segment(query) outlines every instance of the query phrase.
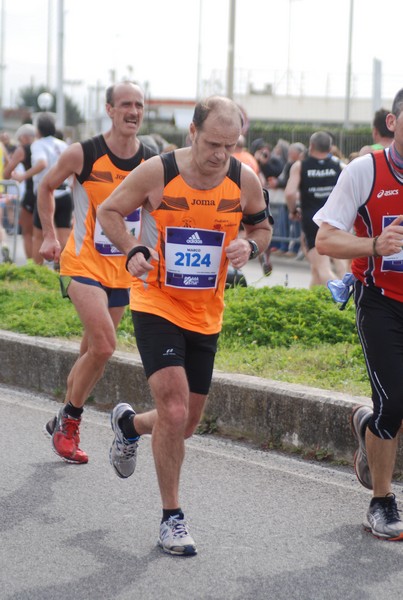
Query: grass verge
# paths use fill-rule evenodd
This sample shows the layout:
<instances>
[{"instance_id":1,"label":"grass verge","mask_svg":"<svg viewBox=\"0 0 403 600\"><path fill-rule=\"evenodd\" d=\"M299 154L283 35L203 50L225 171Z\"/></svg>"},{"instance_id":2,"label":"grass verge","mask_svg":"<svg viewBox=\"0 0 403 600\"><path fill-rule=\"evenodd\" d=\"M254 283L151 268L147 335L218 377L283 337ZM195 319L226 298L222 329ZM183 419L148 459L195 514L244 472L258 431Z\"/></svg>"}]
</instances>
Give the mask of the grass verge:
<instances>
[{"instance_id":1,"label":"grass verge","mask_svg":"<svg viewBox=\"0 0 403 600\"><path fill-rule=\"evenodd\" d=\"M355 316L353 303L344 311L340 311L325 288L314 290L301 290L278 287L260 289L250 288L238 288L226 291L224 321L215 367L222 371L253 375L269 379L339 391L354 395L368 396L370 392L365 366L355 328ZM0 328L35 336L78 339L82 332L82 326L73 306L69 301L61 298L58 275L49 269L29 264L23 267L12 265L0 265ZM130 313L127 309L118 330L118 347L122 350L137 351L134 338Z\"/></svg>"}]
</instances>

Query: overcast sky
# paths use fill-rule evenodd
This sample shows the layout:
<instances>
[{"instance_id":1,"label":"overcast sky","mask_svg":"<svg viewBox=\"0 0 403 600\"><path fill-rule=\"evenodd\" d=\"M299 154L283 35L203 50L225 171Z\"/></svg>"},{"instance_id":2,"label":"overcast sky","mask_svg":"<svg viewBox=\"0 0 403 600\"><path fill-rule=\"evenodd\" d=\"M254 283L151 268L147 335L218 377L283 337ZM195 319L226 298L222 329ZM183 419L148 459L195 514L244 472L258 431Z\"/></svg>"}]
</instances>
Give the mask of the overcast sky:
<instances>
[{"instance_id":1,"label":"overcast sky","mask_svg":"<svg viewBox=\"0 0 403 600\"><path fill-rule=\"evenodd\" d=\"M229 0L116 0L108 3L97 0L64 0L64 79L75 83L66 84L66 92L82 104L88 103L91 91L98 84L104 89L111 81L112 71L118 80L130 76L148 87L151 96L194 99L199 89L202 94L214 92L225 93L228 46ZM345 95L350 0L236 0L236 24L234 92L244 92L249 84L259 89L270 83L276 93ZM0 0L4 11L3 62L3 106L13 105L19 88L31 84L46 84L49 77L51 89L56 87L57 0ZM390 99L403 84L401 45L403 21L403 0L384 0L380 3L369 0L354 0L354 17L352 63L353 80L352 94L357 97L370 97L372 92L372 70L374 57L382 61L383 81L383 97ZM52 26L48 28L48 8L50 4ZM48 50L48 30L50 34L50 61Z\"/></svg>"}]
</instances>

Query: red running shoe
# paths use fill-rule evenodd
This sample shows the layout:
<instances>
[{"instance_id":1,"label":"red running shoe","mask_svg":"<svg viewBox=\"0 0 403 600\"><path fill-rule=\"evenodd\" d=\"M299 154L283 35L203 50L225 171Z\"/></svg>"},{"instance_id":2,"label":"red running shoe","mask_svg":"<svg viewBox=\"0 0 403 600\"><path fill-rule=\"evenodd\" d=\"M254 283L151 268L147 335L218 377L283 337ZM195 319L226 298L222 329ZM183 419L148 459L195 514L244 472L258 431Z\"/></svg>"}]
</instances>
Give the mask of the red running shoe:
<instances>
[{"instance_id":1,"label":"red running shoe","mask_svg":"<svg viewBox=\"0 0 403 600\"><path fill-rule=\"evenodd\" d=\"M45 426L45 430L52 438L52 443L55 453L59 456L66 462L74 464L84 464L88 462L88 456L84 451L79 448L80 439L79 432L79 427L81 420L73 418L65 414L63 406L58 415L49 421Z\"/></svg>"}]
</instances>

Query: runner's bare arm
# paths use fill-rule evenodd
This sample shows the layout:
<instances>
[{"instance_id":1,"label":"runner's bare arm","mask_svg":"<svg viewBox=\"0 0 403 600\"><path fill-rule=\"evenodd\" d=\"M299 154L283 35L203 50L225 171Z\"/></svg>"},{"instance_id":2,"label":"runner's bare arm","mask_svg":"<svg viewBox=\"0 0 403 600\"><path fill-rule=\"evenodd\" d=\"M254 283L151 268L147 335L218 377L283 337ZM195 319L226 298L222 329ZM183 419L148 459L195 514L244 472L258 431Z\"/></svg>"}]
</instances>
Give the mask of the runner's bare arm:
<instances>
[{"instance_id":1,"label":"runner's bare arm","mask_svg":"<svg viewBox=\"0 0 403 600\"><path fill-rule=\"evenodd\" d=\"M82 171L83 165L83 152L81 144L75 142L62 153L57 163L49 171L42 180L38 190L37 206L43 233L43 242L40 249L41 256L47 260L59 260L61 251L61 247L56 235L54 224L55 201L53 192L69 177L74 174L78 174Z\"/></svg>"},{"instance_id":2,"label":"runner's bare arm","mask_svg":"<svg viewBox=\"0 0 403 600\"><path fill-rule=\"evenodd\" d=\"M299 199L299 188L301 176L301 161L296 161L291 167L290 171L290 175L285 189L285 195L288 208L290 214L293 215L296 213L297 207L297 203Z\"/></svg>"},{"instance_id":3,"label":"runner's bare arm","mask_svg":"<svg viewBox=\"0 0 403 600\"><path fill-rule=\"evenodd\" d=\"M251 249L248 239L253 240L257 245L260 253L264 251L268 246L270 242L272 233L272 227L264 213L266 209L266 204L263 193L262 187L258 178L252 170L243 167L241 178L241 203L244 216L255 216L257 222L253 224L244 223L244 234L231 242L226 249L226 253L229 259L240 268L249 260Z\"/></svg>"},{"instance_id":4,"label":"runner's bare arm","mask_svg":"<svg viewBox=\"0 0 403 600\"><path fill-rule=\"evenodd\" d=\"M152 210L160 205L164 184L164 171L160 157L156 156L142 163L129 174L125 179L99 207L97 212L97 216L106 235L119 250L126 254L135 246L141 243L126 229L123 218L138 208L142 207L146 210ZM140 253L135 255L137 263L141 263L142 270L148 270L150 266ZM149 248L152 258L158 261L158 255L153 249Z\"/></svg>"},{"instance_id":5,"label":"runner's bare arm","mask_svg":"<svg viewBox=\"0 0 403 600\"><path fill-rule=\"evenodd\" d=\"M53 192L71 175L78 174L82 171L84 158L81 144L75 142L65 150L61 155L57 163L49 171L42 180L38 190L38 196L37 200L39 216L41 221L44 239L56 239L56 234L53 220L55 208L54 197Z\"/></svg>"},{"instance_id":6,"label":"runner's bare arm","mask_svg":"<svg viewBox=\"0 0 403 600\"><path fill-rule=\"evenodd\" d=\"M23 146L18 146L10 157L8 162L4 168L4 178L9 179L13 171L18 165L19 163L23 162L25 156L25 152Z\"/></svg>"}]
</instances>

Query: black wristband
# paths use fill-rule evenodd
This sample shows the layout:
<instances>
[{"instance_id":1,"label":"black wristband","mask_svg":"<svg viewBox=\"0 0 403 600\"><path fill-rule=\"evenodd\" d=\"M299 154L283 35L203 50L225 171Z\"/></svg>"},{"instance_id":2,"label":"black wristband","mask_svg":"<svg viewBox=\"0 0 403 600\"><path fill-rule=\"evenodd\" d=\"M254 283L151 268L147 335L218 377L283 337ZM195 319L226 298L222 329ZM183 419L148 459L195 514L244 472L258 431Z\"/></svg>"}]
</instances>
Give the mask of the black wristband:
<instances>
[{"instance_id":1,"label":"black wristband","mask_svg":"<svg viewBox=\"0 0 403 600\"><path fill-rule=\"evenodd\" d=\"M128 264L132 257L139 252L143 253L144 256L147 261L150 258L151 254L149 250L146 246L139 245L132 248L127 255L127 257L125 265L126 270L128 270Z\"/></svg>"}]
</instances>

